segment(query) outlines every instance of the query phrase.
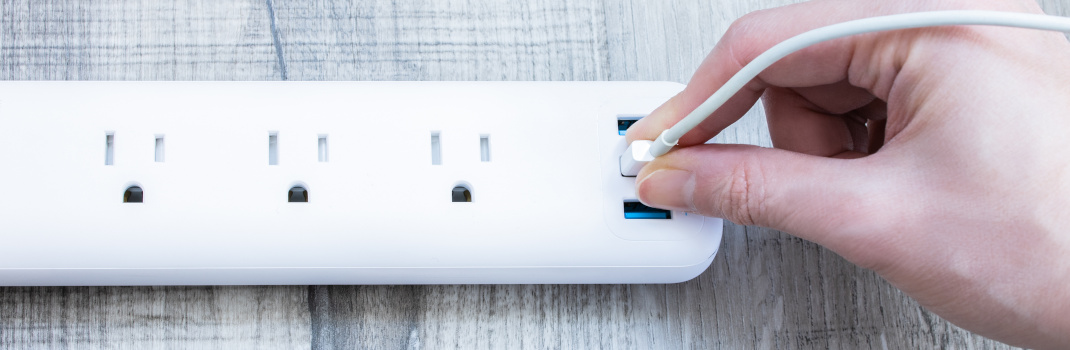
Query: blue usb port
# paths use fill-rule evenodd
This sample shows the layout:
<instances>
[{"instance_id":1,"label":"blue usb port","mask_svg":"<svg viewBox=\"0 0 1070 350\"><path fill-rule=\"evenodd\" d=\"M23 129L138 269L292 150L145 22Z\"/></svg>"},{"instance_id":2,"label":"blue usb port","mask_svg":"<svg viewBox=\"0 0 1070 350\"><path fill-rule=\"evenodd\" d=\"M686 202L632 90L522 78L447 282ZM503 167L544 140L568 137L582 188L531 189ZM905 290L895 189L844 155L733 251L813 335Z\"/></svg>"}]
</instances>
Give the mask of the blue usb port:
<instances>
[{"instance_id":1,"label":"blue usb port","mask_svg":"<svg viewBox=\"0 0 1070 350\"><path fill-rule=\"evenodd\" d=\"M624 219L671 219L671 211L649 207L637 201L626 201L623 203Z\"/></svg>"},{"instance_id":2,"label":"blue usb port","mask_svg":"<svg viewBox=\"0 0 1070 350\"><path fill-rule=\"evenodd\" d=\"M636 122L644 116L638 115L618 115L617 122L618 134L622 136L626 134L628 128L629 128Z\"/></svg>"}]
</instances>

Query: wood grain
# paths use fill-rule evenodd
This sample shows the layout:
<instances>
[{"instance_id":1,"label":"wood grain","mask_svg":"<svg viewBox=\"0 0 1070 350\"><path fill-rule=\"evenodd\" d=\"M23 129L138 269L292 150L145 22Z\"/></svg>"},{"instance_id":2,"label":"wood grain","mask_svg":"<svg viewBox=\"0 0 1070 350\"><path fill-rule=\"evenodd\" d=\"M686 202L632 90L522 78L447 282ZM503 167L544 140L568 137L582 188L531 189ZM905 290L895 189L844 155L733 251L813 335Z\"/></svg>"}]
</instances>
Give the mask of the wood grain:
<instances>
[{"instance_id":1,"label":"wood grain","mask_svg":"<svg viewBox=\"0 0 1070 350\"><path fill-rule=\"evenodd\" d=\"M136 349L159 348L293 349L308 348L310 336L308 329L309 310L305 305L304 286L278 287L136 287L0 288L0 347L8 349L55 348L131 348Z\"/></svg>"},{"instance_id":2,"label":"wood grain","mask_svg":"<svg viewBox=\"0 0 1070 350\"><path fill-rule=\"evenodd\" d=\"M324 349L557 348L1002 348L1006 346L960 329L936 317L871 272L857 268L823 248L776 231L728 224L721 252L710 269L692 282L670 285L347 286L28 288L0 288L0 348L208 348L217 349L306 348ZM788 0L691 0L669 1L619 0L414 0L119 1L0 0L0 79L133 80L664 80L684 82L732 21L750 11L787 4ZM758 109L718 136L719 141L769 146L768 132ZM1041 5L1051 14L1070 15L1070 6L1064 0L1044 0Z\"/></svg>"}]
</instances>

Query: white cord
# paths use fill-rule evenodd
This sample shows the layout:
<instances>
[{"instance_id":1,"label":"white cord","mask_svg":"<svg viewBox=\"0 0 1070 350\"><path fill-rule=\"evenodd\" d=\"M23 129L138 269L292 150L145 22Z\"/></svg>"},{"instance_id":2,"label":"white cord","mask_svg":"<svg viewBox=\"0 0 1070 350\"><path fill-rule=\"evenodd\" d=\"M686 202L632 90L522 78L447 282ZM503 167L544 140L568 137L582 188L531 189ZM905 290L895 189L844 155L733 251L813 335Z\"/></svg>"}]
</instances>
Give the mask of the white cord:
<instances>
[{"instance_id":1,"label":"white cord","mask_svg":"<svg viewBox=\"0 0 1070 350\"><path fill-rule=\"evenodd\" d=\"M938 26L963 25L985 25L1015 27L1064 32L1070 32L1070 18L1031 14L989 11L963 10L961 11L941 11L913 13L876 17L849 21L812 30L783 41L757 57L744 67L704 102L672 127L662 132L650 147L649 153L655 158L668 152L676 145L680 138L698 125L764 70L787 55L822 42L854 35L881 31Z\"/></svg>"}]
</instances>

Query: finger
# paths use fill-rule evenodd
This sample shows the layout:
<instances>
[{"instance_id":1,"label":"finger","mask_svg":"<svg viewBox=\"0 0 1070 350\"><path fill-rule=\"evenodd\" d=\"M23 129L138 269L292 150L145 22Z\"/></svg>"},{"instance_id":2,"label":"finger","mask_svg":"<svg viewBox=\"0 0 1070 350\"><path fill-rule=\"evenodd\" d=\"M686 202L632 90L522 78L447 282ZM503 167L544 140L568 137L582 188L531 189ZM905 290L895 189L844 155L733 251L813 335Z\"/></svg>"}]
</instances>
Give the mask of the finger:
<instances>
[{"instance_id":1,"label":"finger","mask_svg":"<svg viewBox=\"0 0 1070 350\"><path fill-rule=\"evenodd\" d=\"M854 149L854 140L853 135L845 120L842 116L825 113L794 91L788 89L775 87L768 89L762 99L766 112L770 135L774 147L785 150L818 156L829 157Z\"/></svg>"},{"instance_id":2,"label":"finger","mask_svg":"<svg viewBox=\"0 0 1070 350\"><path fill-rule=\"evenodd\" d=\"M886 120L888 116L888 107L886 101L879 99L874 99L869 103L857 109L856 111L858 115L863 117L868 120Z\"/></svg>"},{"instance_id":3,"label":"finger","mask_svg":"<svg viewBox=\"0 0 1070 350\"><path fill-rule=\"evenodd\" d=\"M828 114L835 115L841 115L858 109L871 103L876 97L868 91L850 84L846 79L841 81L826 85L807 87L799 87L791 88L791 90L804 99L809 102L815 107Z\"/></svg>"},{"instance_id":4,"label":"finger","mask_svg":"<svg viewBox=\"0 0 1070 350\"><path fill-rule=\"evenodd\" d=\"M884 144L886 119L882 119L880 120L871 120L867 125L869 133L869 138L870 142L868 146L868 153L873 154L880 150Z\"/></svg>"},{"instance_id":5,"label":"finger","mask_svg":"<svg viewBox=\"0 0 1070 350\"><path fill-rule=\"evenodd\" d=\"M747 63L774 45L797 34L826 25L869 16L882 12L871 4L844 6L844 1L819 1L798 4L752 13L736 21L700 66L685 89L675 97L629 129L627 140L654 139L665 129L680 120L702 103ZM826 85L847 80L848 68L857 38L851 37L820 44L788 56L766 70L696 128L682 138L678 144L684 146L704 143L744 114L753 104L767 86L802 87Z\"/></svg>"},{"instance_id":6,"label":"finger","mask_svg":"<svg viewBox=\"0 0 1070 350\"><path fill-rule=\"evenodd\" d=\"M867 127L867 121L865 118L858 116L856 112L850 112L844 116L842 120L843 120L847 129L851 136L851 144L848 151L851 152L867 153L869 149L869 131Z\"/></svg>"},{"instance_id":7,"label":"finger","mask_svg":"<svg viewBox=\"0 0 1070 350\"><path fill-rule=\"evenodd\" d=\"M864 160L846 160L811 156L782 150L740 145L700 145L676 150L658 158L643 169L638 178L637 192L640 200L649 206L692 212L715 217L721 217L742 225L757 225L786 231L837 250L858 243L859 236L851 233L866 232L868 228L859 226L869 223L880 224L882 219L876 218L884 211L879 209L884 197L878 198L859 190L868 187L858 181L880 181L872 176L865 176L870 171Z\"/></svg>"},{"instance_id":8,"label":"finger","mask_svg":"<svg viewBox=\"0 0 1070 350\"><path fill-rule=\"evenodd\" d=\"M702 97L702 93L690 93L687 89L673 97L646 117L642 118L630 127L625 135L628 143L638 140L652 140L658 137L661 132L671 127L690 112L708 96ZM713 113L707 120L696 127L693 132L689 133L679 141L679 145L691 145L704 143L735 121L749 110L762 94L763 89L741 91L734 96L723 106ZM694 101L700 97L704 98L700 101Z\"/></svg>"},{"instance_id":9,"label":"finger","mask_svg":"<svg viewBox=\"0 0 1070 350\"><path fill-rule=\"evenodd\" d=\"M866 154L873 154L883 147L885 139L885 126L887 122L887 103L879 99L875 99L868 104L848 114L856 117L857 123L849 126L852 127L852 132L856 140L854 150ZM857 141L864 138L864 142Z\"/></svg>"}]
</instances>

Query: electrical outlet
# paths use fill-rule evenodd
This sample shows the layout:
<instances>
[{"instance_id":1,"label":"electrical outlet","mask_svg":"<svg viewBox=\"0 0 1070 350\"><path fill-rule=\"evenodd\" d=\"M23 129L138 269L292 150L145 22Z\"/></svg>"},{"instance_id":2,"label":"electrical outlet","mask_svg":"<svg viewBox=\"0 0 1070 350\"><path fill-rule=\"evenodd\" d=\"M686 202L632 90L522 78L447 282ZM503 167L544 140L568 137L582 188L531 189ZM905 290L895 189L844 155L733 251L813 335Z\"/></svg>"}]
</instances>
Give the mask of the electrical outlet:
<instances>
[{"instance_id":1,"label":"electrical outlet","mask_svg":"<svg viewBox=\"0 0 1070 350\"><path fill-rule=\"evenodd\" d=\"M635 201L634 178L621 177L618 160L626 147L621 124L646 114L683 88L680 84L659 82L0 82L0 176L8 200L0 201L0 285L407 284L532 283L673 283L694 278L709 266L721 242L722 220L646 207Z\"/></svg>"}]
</instances>

